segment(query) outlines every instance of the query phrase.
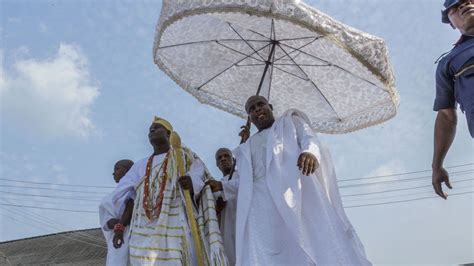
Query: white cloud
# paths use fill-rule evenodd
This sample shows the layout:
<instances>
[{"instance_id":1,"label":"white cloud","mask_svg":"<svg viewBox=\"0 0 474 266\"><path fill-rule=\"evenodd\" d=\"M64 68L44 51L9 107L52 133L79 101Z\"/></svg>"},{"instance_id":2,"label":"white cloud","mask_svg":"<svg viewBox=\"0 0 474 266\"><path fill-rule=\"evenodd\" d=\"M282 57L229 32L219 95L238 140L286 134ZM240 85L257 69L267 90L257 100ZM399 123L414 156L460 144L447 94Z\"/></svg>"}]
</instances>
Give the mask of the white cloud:
<instances>
[{"instance_id":1,"label":"white cloud","mask_svg":"<svg viewBox=\"0 0 474 266\"><path fill-rule=\"evenodd\" d=\"M403 161L399 160L400 159L396 159L388 162L380 166L371 172L368 176L380 176L391 175L401 173L405 171L405 167Z\"/></svg>"},{"instance_id":2,"label":"white cloud","mask_svg":"<svg viewBox=\"0 0 474 266\"><path fill-rule=\"evenodd\" d=\"M383 164L372 171L366 176L371 177L382 177L384 178L365 181L363 182L371 183L378 182L391 181L400 179L400 176L391 176L391 175L403 173L407 172L404 162L398 159L394 159ZM388 189L400 188L398 183L380 183L382 184L369 185L362 188L363 192L371 192L380 191Z\"/></svg>"},{"instance_id":3,"label":"white cloud","mask_svg":"<svg viewBox=\"0 0 474 266\"><path fill-rule=\"evenodd\" d=\"M99 85L90 78L87 59L78 46L60 43L57 54L45 60L37 59L17 59L13 66L10 74L6 70L0 69L0 95L2 99L2 118L21 129L35 129L35 132L40 132L51 137L67 135L71 136L88 137L95 127L90 117L90 108L99 94Z\"/></svg>"}]
</instances>

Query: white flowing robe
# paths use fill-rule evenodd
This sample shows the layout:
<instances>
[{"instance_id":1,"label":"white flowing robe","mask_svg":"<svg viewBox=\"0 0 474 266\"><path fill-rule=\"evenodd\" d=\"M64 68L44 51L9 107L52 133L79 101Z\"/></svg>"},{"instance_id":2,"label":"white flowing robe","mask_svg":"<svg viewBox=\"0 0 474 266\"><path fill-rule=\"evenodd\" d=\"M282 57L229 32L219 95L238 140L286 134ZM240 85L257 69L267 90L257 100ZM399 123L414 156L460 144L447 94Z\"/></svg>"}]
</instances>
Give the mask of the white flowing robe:
<instances>
[{"instance_id":1,"label":"white flowing robe","mask_svg":"<svg viewBox=\"0 0 474 266\"><path fill-rule=\"evenodd\" d=\"M120 219L124 210L125 206L125 200L123 197L115 202L115 205L112 200L113 194L112 192L103 198L99 206L99 217L100 221L101 229L104 235L107 245L107 254L106 265L111 266L124 266L128 265L128 259L129 255L128 250L128 241L125 241L120 249L114 248L113 243L113 236L114 234L113 229L108 229L107 222L111 219ZM128 239L130 231L130 226L126 226L124 233L124 239Z\"/></svg>"},{"instance_id":2,"label":"white flowing robe","mask_svg":"<svg viewBox=\"0 0 474 266\"><path fill-rule=\"evenodd\" d=\"M372 265L367 259L363 247L345 214L337 187L335 175L329 152L322 146L309 126L309 121L304 114L296 110L288 110L268 129L254 135L245 143L234 150L240 177L238 184L228 185L227 190L238 190L236 228L236 265ZM309 152L315 155L320 165L314 175L303 176L297 166L297 159L302 152Z\"/></svg>"},{"instance_id":3,"label":"white flowing robe","mask_svg":"<svg viewBox=\"0 0 474 266\"><path fill-rule=\"evenodd\" d=\"M234 171L231 179L229 181L230 175L224 176L221 181L223 185L224 192L222 194L223 198L226 202L226 206L222 212L221 211L220 228L224 244L224 247L230 264L233 265L235 264L235 227L236 219L237 197L237 192L236 188L238 183L238 171Z\"/></svg>"}]
</instances>

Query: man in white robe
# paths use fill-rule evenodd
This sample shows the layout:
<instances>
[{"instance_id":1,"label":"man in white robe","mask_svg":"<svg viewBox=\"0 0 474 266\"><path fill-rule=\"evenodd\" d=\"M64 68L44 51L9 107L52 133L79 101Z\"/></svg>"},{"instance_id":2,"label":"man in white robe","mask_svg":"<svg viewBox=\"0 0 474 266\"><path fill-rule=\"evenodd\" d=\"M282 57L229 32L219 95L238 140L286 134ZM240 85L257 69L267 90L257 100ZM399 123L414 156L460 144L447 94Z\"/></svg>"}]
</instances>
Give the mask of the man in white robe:
<instances>
[{"instance_id":1,"label":"man in white robe","mask_svg":"<svg viewBox=\"0 0 474 266\"><path fill-rule=\"evenodd\" d=\"M217 206L219 206L219 199L222 199L224 206L220 213L220 226L226 254L231 265L235 265L235 228L237 200L236 193L232 193L232 191L229 191L223 195L219 195L217 202ZM238 182L238 175L235 169L235 164L232 151L226 148L221 148L216 151L215 157L217 166L223 175L221 182L226 183L232 182L234 183ZM212 187L217 191L222 191L222 185L218 188ZM209 184L213 182L210 180Z\"/></svg>"},{"instance_id":2,"label":"man in white robe","mask_svg":"<svg viewBox=\"0 0 474 266\"><path fill-rule=\"evenodd\" d=\"M275 122L271 106L265 98L260 96L251 96L246 103L246 109L251 121L259 131L234 150L239 176L239 183L221 183L224 187L224 194L237 193L236 247L236 265L372 265L366 258L364 249L344 212L337 186L334 171L329 153L321 145L310 127L306 115L296 110L288 110Z\"/></svg>"},{"instance_id":3,"label":"man in white robe","mask_svg":"<svg viewBox=\"0 0 474 266\"><path fill-rule=\"evenodd\" d=\"M128 243L125 243L123 249L118 249L114 248L112 239L114 235L113 231L115 224L119 223L119 221L125 208L125 202L123 198L117 201L117 206L111 204L112 202L113 193L111 193L104 197L99 206L99 215L101 228L107 243L107 252L106 265L115 266L126 266L128 263ZM133 161L129 160L120 160L115 164L113 174L114 182L119 183L120 179L124 176L133 165ZM127 238L131 229L127 225L123 236Z\"/></svg>"},{"instance_id":4,"label":"man in white robe","mask_svg":"<svg viewBox=\"0 0 474 266\"><path fill-rule=\"evenodd\" d=\"M204 183L208 178L206 168L200 159L190 150L181 146L180 142L170 123L162 118L155 117L150 127L148 137L154 151L152 155L136 162L127 174L123 177L114 193L113 202L117 202L122 198L133 199L135 203L133 210L130 235L129 239L125 238L121 230L116 230L114 238L114 245L119 249L123 243L129 242L129 257L131 265L198 265L199 258L202 258L203 265L227 265L227 261L222 243L215 213L214 200L206 197L212 194L209 187L204 187ZM201 253L196 253L192 232L191 221L188 220L187 212L190 208L199 221L198 225ZM189 190L196 196L201 195L201 203L205 208L200 208L199 213L191 206L186 205L183 190ZM127 218L122 217L121 222Z\"/></svg>"}]
</instances>

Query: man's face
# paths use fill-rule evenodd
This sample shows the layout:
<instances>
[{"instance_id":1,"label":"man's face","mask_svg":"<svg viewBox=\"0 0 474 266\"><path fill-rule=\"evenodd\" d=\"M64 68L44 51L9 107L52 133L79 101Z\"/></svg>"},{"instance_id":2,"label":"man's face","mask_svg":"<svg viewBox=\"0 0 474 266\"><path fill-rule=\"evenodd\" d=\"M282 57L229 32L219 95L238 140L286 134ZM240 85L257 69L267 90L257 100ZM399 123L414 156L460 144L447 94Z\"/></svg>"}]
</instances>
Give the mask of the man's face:
<instances>
[{"instance_id":1,"label":"man's face","mask_svg":"<svg viewBox=\"0 0 474 266\"><path fill-rule=\"evenodd\" d=\"M221 171L224 175L225 175L229 174L232 169L233 165L232 153L227 149L219 149L216 153L215 157L217 166Z\"/></svg>"},{"instance_id":2,"label":"man's face","mask_svg":"<svg viewBox=\"0 0 474 266\"><path fill-rule=\"evenodd\" d=\"M119 163L116 163L114 167L113 176L115 182L118 183L119 183L120 179L126 174L128 170L127 167Z\"/></svg>"},{"instance_id":3,"label":"man's face","mask_svg":"<svg viewBox=\"0 0 474 266\"><path fill-rule=\"evenodd\" d=\"M169 142L169 131L162 125L157 123L153 123L150 127L149 130L148 139L149 137L149 141L153 146L153 144L157 144L165 142Z\"/></svg>"},{"instance_id":4,"label":"man's face","mask_svg":"<svg viewBox=\"0 0 474 266\"><path fill-rule=\"evenodd\" d=\"M456 5L449 9L448 16L450 20L452 25L461 31L462 34L468 32L472 34L472 31L474 31L474 0L461 0L458 5Z\"/></svg>"},{"instance_id":5,"label":"man's face","mask_svg":"<svg viewBox=\"0 0 474 266\"><path fill-rule=\"evenodd\" d=\"M252 123L260 130L262 130L271 127L274 121L273 111L271 106L265 98L260 96L251 96L247 101L246 106L246 110L249 116Z\"/></svg>"}]
</instances>

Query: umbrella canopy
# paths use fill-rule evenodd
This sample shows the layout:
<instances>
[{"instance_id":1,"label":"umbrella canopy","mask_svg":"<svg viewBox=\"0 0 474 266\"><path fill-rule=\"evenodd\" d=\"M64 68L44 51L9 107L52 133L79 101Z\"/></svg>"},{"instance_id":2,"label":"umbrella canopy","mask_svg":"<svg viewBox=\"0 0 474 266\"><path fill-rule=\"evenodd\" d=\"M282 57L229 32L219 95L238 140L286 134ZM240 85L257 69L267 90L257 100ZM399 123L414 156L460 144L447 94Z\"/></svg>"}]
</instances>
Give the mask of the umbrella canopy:
<instances>
[{"instance_id":1,"label":"umbrella canopy","mask_svg":"<svg viewBox=\"0 0 474 266\"><path fill-rule=\"evenodd\" d=\"M190 0L184 1L164 0L157 27L153 51L155 63L179 85L202 102L244 118L248 117L243 106L250 95L262 95L272 103L277 116L290 108L297 108L307 114L315 130L325 133L345 133L377 124L389 119L396 114L399 98L394 85L394 77L383 40L342 24L319 11L297 0Z\"/></svg>"}]
</instances>

